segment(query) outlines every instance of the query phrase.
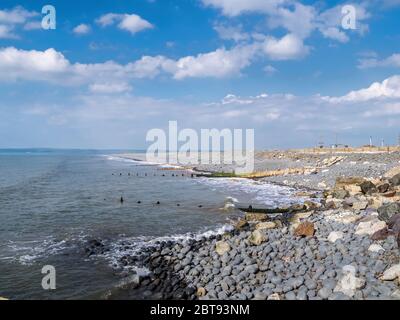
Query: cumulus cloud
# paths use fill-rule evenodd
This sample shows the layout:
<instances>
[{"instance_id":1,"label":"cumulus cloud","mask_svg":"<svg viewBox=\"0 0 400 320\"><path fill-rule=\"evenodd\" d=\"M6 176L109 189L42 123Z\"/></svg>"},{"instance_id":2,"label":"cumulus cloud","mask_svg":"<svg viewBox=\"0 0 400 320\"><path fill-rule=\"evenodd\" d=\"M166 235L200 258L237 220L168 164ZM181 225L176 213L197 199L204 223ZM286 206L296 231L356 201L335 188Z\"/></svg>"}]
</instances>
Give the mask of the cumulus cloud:
<instances>
[{"instance_id":1,"label":"cumulus cloud","mask_svg":"<svg viewBox=\"0 0 400 320\"><path fill-rule=\"evenodd\" d=\"M218 9L226 16L233 17L249 13L258 14L264 14L267 18L267 23L270 28L284 28L289 34L293 34L300 39L304 39L310 36L316 30L320 32L323 37L343 43L349 42L348 30L342 29L342 21L343 17L342 10L343 5L339 5L325 10L321 10L320 6L308 5L304 5L298 1L286 0L274 0L270 1L258 0L243 1L239 0L202 0L204 5ZM368 3L364 1L359 4L352 4L356 10L357 26L355 31L361 35L368 31L368 26L366 22L371 16L367 9Z\"/></svg>"},{"instance_id":2,"label":"cumulus cloud","mask_svg":"<svg viewBox=\"0 0 400 320\"><path fill-rule=\"evenodd\" d=\"M69 85L93 82L98 79L115 80L127 80L137 78L153 78L161 73L170 74L173 78L178 80L193 77L212 77L219 78L239 74L241 70L249 65L257 50L257 46L248 45L238 46L231 49L220 48L214 51L194 56L188 56L175 60L160 56L145 56L140 59L127 64L120 64L113 61L93 64L72 63L61 53L51 48L44 51L30 50L22 50L11 47L0 49L0 81L29 80L49 81Z\"/></svg>"},{"instance_id":3,"label":"cumulus cloud","mask_svg":"<svg viewBox=\"0 0 400 320\"><path fill-rule=\"evenodd\" d=\"M23 29L26 30L30 31L31 30L38 30L42 29L42 26L41 21L29 21L31 22L27 22L24 26Z\"/></svg>"},{"instance_id":4,"label":"cumulus cloud","mask_svg":"<svg viewBox=\"0 0 400 320\"><path fill-rule=\"evenodd\" d=\"M263 69L266 74L271 75L276 73L277 72L279 71L274 67L270 65L268 65L263 68Z\"/></svg>"},{"instance_id":5,"label":"cumulus cloud","mask_svg":"<svg viewBox=\"0 0 400 320\"><path fill-rule=\"evenodd\" d=\"M233 26L226 25L220 24L215 24L214 26L214 30L218 33L219 37L224 40L232 40L236 42L245 41L245 40L249 40L250 36L245 32L243 31L242 26L243 25Z\"/></svg>"},{"instance_id":6,"label":"cumulus cloud","mask_svg":"<svg viewBox=\"0 0 400 320\"><path fill-rule=\"evenodd\" d=\"M73 30L74 33L80 35L88 34L91 30L91 27L89 25L85 24L80 24L76 26Z\"/></svg>"},{"instance_id":7,"label":"cumulus cloud","mask_svg":"<svg viewBox=\"0 0 400 320\"><path fill-rule=\"evenodd\" d=\"M245 1L239 0L202 0L204 5L216 8L221 9L224 15L231 16L237 16L244 13L255 12L264 13L268 13L272 12L276 10L278 6L290 2L287 0L267 0L269 1L261 0L249 0Z\"/></svg>"},{"instance_id":8,"label":"cumulus cloud","mask_svg":"<svg viewBox=\"0 0 400 320\"><path fill-rule=\"evenodd\" d=\"M267 38L263 44L263 51L270 59L275 60L284 60L299 59L305 56L309 53L310 48L303 43L302 39L293 34L288 34L280 39L278 39L271 37Z\"/></svg>"},{"instance_id":9,"label":"cumulus cloud","mask_svg":"<svg viewBox=\"0 0 400 320\"><path fill-rule=\"evenodd\" d=\"M195 56L184 57L176 61L174 73L174 79L183 79L189 77L214 77L219 78L237 74L239 74L241 70L250 65L252 59L257 49L256 46L250 45L246 46L239 46L229 50L222 48L212 52Z\"/></svg>"},{"instance_id":10,"label":"cumulus cloud","mask_svg":"<svg viewBox=\"0 0 400 320\"><path fill-rule=\"evenodd\" d=\"M20 6L17 6L11 9L0 9L0 39L15 39L20 37L16 33L16 28L23 25L25 30L33 30L32 26L35 22L30 20L38 15L38 13L33 11L29 11Z\"/></svg>"},{"instance_id":11,"label":"cumulus cloud","mask_svg":"<svg viewBox=\"0 0 400 320\"><path fill-rule=\"evenodd\" d=\"M261 148L266 147L271 148L309 146L315 146L323 133L326 143L335 142L335 136L339 133L340 143L364 144L369 141L369 133L373 128L376 136L386 133L389 138L391 132L393 139L397 139L397 130L400 120L400 100L382 105L382 101L363 101L351 104L341 103L333 105L320 96L297 96L289 94L269 94L263 93L256 96L240 96L233 93L227 95L220 100L207 103L189 103L178 100L165 100L136 96L129 92L117 95L104 92L95 92L64 99L60 105L44 105L30 101L23 111L26 116L48 120L47 132L56 132L58 127L67 128L74 131L78 130L80 146L97 147L146 147L145 138L147 130L154 128L167 128L169 119L177 120L179 128L192 128L196 130L203 128L255 128L256 145ZM62 140L57 139L58 146L64 145ZM13 120L18 114L14 109ZM186 117L189 112L192 117Z\"/></svg>"},{"instance_id":12,"label":"cumulus cloud","mask_svg":"<svg viewBox=\"0 0 400 320\"><path fill-rule=\"evenodd\" d=\"M363 69L378 67L400 67L400 53L396 53L386 58L381 60L377 58L368 58L360 59L359 61L358 68Z\"/></svg>"},{"instance_id":13,"label":"cumulus cloud","mask_svg":"<svg viewBox=\"0 0 400 320\"><path fill-rule=\"evenodd\" d=\"M101 26L106 27L116 24L119 29L124 30L129 32L133 35L141 31L154 28L152 24L146 20L135 14L120 14L110 13L103 15L95 21Z\"/></svg>"},{"instance_id":14,"label":"cumulus cloud","mask_svg":"<svg viewBox=\"0 0 400 320\"><path fill-rule=\"evenodd\" d=\"M290 33L295 34L300 38L304 38L308 37L315 28L315 20L317 13L316 9L311 6L307 6L300 3L295 3L292 10L286 7L281 7L277 8L275 12L272 13L268 20L269 26L273 28L282 27L289 31Z\"/></svg>"},{"instance_id":15,"label":"cumulus cloud","mask_svg":"<svg viewBox=\"0 0 400 320\"><path fill-rule=\"evenodd\" d=\"M352 91L345 95L340 97L324 97L325 100L333 103L352 102L363 102L372 100L381 99L400 98L400 75L395 75L381 82L375 82L367 88Z\"/></svg>"},{"instance_id":16,"label":"cumulus cloud","mask_svg":"<svg viewBox=\"0 0 400 320\"><path fill-rule=\"evenodd\" d=\"M132 88L129 84L124 82L119 82L121 83L95 83L90 85L89 88L91 92L96 93L106 93L104 94L120 93L127 92L132 90Z\"/></svg>"},{"instance_id":17,"label":"cumulus cloud","mask_svg":"<svg viewBox=\"0 0 400 320\"><path fill-rule=\"evenodd\" d=\"M0 25L0 39L15 39L19 37L14 33L14 29L12 26L4 25Z\"/></svg>"},{"instance_id":18,"label":"cumulus cloud","mask_svg":"<svg viewBox=\"0 0 400 320\"><path fill-rule=\"evenodd\" d=\"M349 41L349 37L346 34L346 33L341 30L337 27L329 27L325 28L321 28L321 32L324 37L327 38L339 41L340 42L345 43Z\"/></svg>"},{"instance_id":19,"label":"cumulus cloud","mask_svg":"<svg viewBox=\"0 0 400 320\"><path fill-rule=\"evenodd\" d=\"M21 24L25 23L28 19L34 17L38 15L38 13L31 11L29 11L20 6L16 6L16 7L12 9L8 9L0 10L0 23L5 24Z\"/></svg>"}]
</instances>

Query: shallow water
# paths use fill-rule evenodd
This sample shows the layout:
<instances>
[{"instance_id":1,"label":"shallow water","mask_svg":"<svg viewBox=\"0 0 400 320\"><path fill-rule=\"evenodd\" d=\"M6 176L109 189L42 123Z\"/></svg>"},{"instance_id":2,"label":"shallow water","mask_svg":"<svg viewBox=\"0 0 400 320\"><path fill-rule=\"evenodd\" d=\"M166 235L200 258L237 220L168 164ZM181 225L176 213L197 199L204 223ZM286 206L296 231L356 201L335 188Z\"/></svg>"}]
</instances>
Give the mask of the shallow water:
<instances>
[{"instance_id":1,"label":"shallow water","mask_svg":"<svg viewBox=\"0 0 400 320\"><path fill-rule=\"evenodd\" d=\"M228 219L239 213L222 211L227 197L235 197L238 201L274 205L292 201L290 189L241 179L192 179L189 173L164 170L157 166L112 156L110 152L88 151L16 150L1 150L0 155L0 296L16 299L84 299L99 298L122 280L116 271L119 257L124 254L133 254L159 237L168 238L182 238L210 230L215 230L226 225ZM54 265L57 273L57 290L46 291L41 288L41 268L45 265ZM98 239L104 241L110 249L107 255L87 257L84 248L90 239ZM135 244L134 250L124 252L123 242L127 239ZM125 202L120 202L122 196Z\"/></svg>"}]
</instances>

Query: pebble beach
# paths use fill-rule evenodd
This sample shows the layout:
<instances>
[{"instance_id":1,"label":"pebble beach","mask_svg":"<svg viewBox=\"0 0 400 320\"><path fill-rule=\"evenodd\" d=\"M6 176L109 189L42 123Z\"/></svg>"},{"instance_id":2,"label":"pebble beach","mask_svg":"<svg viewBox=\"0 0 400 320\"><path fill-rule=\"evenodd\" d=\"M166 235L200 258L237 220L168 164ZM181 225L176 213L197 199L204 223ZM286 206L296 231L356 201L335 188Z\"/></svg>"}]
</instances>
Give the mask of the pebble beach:
<instances>
[{"instance_id":1,"label":"pebble beach","mask_svg":"<svg viewBox=\"0 0 400 320\"><path fill-rule=\"evenodd\" d=\"M340 155L340 161L331 161L336 155L313 155L281 156L278 160L276 155L266 159L259 155L257 159L257 170L272 170L303 165L318 168L306 174L268 177L259 180L282 184L298 188L298 195L306 199L302 208L285 217L243 212L242 217L232 222L231 228L218 234L179 241L161 241L143 252L140 264L150 272L131 276L130 281L120 287L110 298L150 299L251 300L373 300L377 299L400 300L400 259L399 254L400 234L400 153L394 152L380 154L367 153ZM124 256L125 264L138 263L137 257ZM221 171L221 168L202 167L211 171ZM94 246L101 251L102 243Z\"/></svg>"}]
</instances>

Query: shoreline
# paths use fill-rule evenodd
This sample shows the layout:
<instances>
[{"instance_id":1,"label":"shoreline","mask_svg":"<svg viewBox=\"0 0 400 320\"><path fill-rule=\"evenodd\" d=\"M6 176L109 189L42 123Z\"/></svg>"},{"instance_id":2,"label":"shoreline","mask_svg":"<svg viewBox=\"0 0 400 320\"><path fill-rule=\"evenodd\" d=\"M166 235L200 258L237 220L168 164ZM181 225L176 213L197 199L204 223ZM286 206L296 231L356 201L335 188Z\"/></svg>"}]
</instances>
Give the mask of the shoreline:
<instances>
[{"instance_id":1,"label":"shoreline","mask_svg":"<svg viewBox=\"0 0 400 320\"><path fill-rule=\"evenodd\" d=\"M383 178L384 172L398 166L398 153L392 162L387 162L387 153L378 155L386 165L371 171L371 176L340 183L352 170L346 170L347 162L343 159L331 167L336 185L323 187L324 194L320 199L320 204L311 197L308 202L308 211L294 214L290 217L290 225L284 225L264 215L247 214L237 222L233 231L199 240L189 240L185 242L165 242L148 252L143 262L152 273L144 277L138 277L118 290L113 298L150 299L219 299L296 300L400 299L399 247L400 243L400 203L398 212L389 209L400 201L400 180L398 185L390 179ZM312 184L292 183L305 180L307 176L286 175L284 181L258 180L303 189ZM364 163L369 156L376 157L377 153L359 155L359 162ZM366 192L359 185L373 189ZM390 191L379 189L382 185ZM343 174L337 174L342 169ZM361 164L361 171L365 170ZM314 191L322 188L310 189Z\"/></svg>"}]
</instances>

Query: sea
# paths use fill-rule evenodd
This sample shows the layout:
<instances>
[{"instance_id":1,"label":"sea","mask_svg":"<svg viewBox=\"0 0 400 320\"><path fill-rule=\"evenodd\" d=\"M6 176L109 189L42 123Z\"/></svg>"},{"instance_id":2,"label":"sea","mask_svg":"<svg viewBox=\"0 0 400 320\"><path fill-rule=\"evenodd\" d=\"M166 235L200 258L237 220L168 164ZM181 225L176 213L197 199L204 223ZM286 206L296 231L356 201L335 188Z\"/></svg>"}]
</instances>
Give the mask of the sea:
<instances>
[{"instance_id":1,"label":"sea","mask_svg":"<svg viewBox=\"0 0 400 320\"><path fill-rule=\"evenodd\" d=\"M0 154L0 297L11 299L106 299L112 289L122 285L127 278L127 272L147 272L141 268L121 272L120 257L124 255L140 255L141 250L159 241L176 241L222 233L231 228L231 222L242 214L233 207L238 203L249 203L253 205L274 206L286 205L297 201L291 188L246 179L226 178L194 178L189 171L162 164L156 164L118 156L130 152L141 153L136 150L67 150L45 149L1 149ZM54 266L56 277L56 290L46 290L42 288L43 266ZM89 241L100 241L108 247L107 252L88 256L86 251ZM125 247L127 241L134 246Z\"/></svg>"}]
</instances>

